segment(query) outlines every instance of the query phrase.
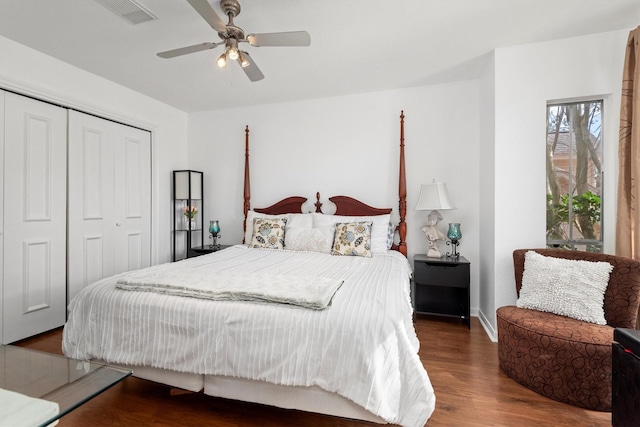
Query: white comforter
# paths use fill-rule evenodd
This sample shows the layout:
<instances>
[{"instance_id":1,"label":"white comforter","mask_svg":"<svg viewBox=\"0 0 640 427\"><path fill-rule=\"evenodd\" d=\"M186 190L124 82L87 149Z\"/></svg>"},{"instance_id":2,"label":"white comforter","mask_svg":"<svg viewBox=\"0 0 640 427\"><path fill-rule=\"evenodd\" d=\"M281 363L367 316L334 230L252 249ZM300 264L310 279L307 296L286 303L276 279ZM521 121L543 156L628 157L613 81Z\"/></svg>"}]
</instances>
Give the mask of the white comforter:
<instances>
[{"instance_id":1,"label":"white comforter","mask_svg":"<svg viewBox=\"0 0 640 427\"><path fill-rule=\"evenodd\" d=\"M328 309L320 311L291 306L231 301L212 301L150 293L119 290L115 288L116 281L132 273L126 273L96 282L83 290L69 305L69 319L64 329L63 350L67 356L78 359L100 359L111 363L160 368L182 372L220 375L266 381L270 383L295 386L314 386L342 395L389 422L406 426L423 426L435 408L435 398L429 378L417 354L419 345L412 322L409 289L410 266L400 253L375 254L372 258L327 255L318 253L253 249L238 245L219 252L182 261L177 264L225 272L240 271L247 274L269 274L332 278L344 281Z\"/></svg>"}]
</instances>

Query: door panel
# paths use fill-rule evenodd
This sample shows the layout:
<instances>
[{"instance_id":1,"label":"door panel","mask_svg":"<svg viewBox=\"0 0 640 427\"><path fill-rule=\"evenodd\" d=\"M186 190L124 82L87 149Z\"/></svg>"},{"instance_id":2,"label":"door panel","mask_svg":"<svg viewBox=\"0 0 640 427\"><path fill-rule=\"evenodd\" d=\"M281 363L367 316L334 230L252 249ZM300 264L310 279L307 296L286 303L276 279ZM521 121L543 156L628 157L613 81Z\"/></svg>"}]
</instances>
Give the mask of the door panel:
<instances>
[{"instance_id":1,"label":"door panel","mask_svg":"<svg viewBox=\"0 0 640 427\"><path fill-rule=\"evenodd\" d=\"M82 135L80 152L74 153L74 163L76 160L75 155L80 155L80 159L82 167L82 182L78 183L80 187L78 190L82 200L83 213L82 220L103 220L105 216L104 209L104 192L110 190L110 188L105 188L105 180L108 181L112 178L104 175L103 166L104 158L112 154L108 151L111 147L105 147L105 141L109 136L102 130L85 127L82 130Z\"/></svg>"},{"instance_id":2,"label":"door panel","mask_svg":"<svg viewBox=\"0 0 640 427\"><path fill-rule=\"evenodd\" d=\"M24 269L27 273L22 283L22 287L21 291L23 295L22 302L23 306L22 311L26 314L40 310L50 308L52 303L51 296L57 291L52 286L50 279L51 266L50 262L51 258L51 242L47 240L23 241L23 261Z\"/></svg>"},{"instance_id":3,"label":"door panel","mask_svg":"<svg viewBox=\"0 0 640 427\"><path fill-rule=\"evenodd\" d=\"M92 283L106 276L104 269L104 240L102 235L95 235L88 233L82 236L83 242L84 265L82 267L82 283Z\"/></svg>"},{"instance_id":4,"label":"door panel","mask_svg":"<svg viewBox=\"0 0 640 427\"><path fill-rule=\"evenodd\" d=\"M4 288L3 309L3 343L11 342L63 325L65 320L66 290L66 135L67 111L62 108L11 93L5 93L4 172L8 184L4 190L4 205L10 210L4 214L4 260L3 283Z\"/></svg>"},{"instance_id":5,"label":"door panel","mask_svg":"<svg viewBox=\"0 0 640 427\"><path fill-rule=\"evenodd\" d=\"M150 178L151 174L150 165L150 133L142 130L122 126L120 130L118 142L121 144L115 152L115 196L116 235L115 268L116 273L142 268L150 265L150 213L151 199Z\"/></svg>"}]
</instances>

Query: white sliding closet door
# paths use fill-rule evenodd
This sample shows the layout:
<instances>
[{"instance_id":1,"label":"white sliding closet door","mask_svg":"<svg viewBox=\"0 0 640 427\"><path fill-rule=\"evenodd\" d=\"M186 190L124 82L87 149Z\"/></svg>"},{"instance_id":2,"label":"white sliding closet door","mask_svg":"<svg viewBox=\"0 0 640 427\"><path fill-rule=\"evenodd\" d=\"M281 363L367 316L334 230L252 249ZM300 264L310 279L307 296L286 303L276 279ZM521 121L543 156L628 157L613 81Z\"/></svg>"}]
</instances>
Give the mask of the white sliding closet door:
<instances>
[{"instance_id":1,"label":"white sliding closet door","mask_svg":"<svg viewBox=\"0 0 640 427\"><path fill-rule=\"evenodd\" d=\"M68 264L68 291L70 300L83 288L94 281L118 273L150 266L151 196L151 149L150 132L145 131L74 111L69 111L69 157Z\"/></svg>"},{"instance_id":2,"label":"white sliding closet door","mask_svg":"<svg viewBox=\"0 0 640 427\"><path fill-rule=\"evenodd\" d=\"M4 202L3 225L4 229L3 262L3 343L9 343L63 325L66 317L66 172L67 110L56 106L11 93L5 93L4 146L4 185L0 185L4 193L0 199Z\"/></svg>"}]
</instances>

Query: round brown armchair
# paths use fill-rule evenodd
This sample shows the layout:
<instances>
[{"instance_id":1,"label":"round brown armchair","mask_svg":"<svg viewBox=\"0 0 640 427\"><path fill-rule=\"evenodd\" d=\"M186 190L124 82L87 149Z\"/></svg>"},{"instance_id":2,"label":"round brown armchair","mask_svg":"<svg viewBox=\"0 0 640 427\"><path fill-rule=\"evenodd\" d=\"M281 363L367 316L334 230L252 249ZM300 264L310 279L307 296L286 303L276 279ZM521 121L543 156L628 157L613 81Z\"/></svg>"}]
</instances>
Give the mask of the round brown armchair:
<instances>
[{"instance_id":1,"label":"round brown armchair","mask_svg":"<svg viewBox=\"0 0 640 427\"><path fill-rule=\"evenodd\" d=\"M640 299L640 262L632 259L605 254L555 249L532 249L541 255L558 258L591 261L606 261L613 265L604 299L604 310L606 325L599 325L551 313L512 306L500 307L497 311L499 367L512 379L536 392L549 398L583 408L604 411L611 411L611 350L614 328L637 328ZM520 249L513 252L516 290L519 296L524 268L525 255L528 249Z\"/></svg>"}]
</instances>

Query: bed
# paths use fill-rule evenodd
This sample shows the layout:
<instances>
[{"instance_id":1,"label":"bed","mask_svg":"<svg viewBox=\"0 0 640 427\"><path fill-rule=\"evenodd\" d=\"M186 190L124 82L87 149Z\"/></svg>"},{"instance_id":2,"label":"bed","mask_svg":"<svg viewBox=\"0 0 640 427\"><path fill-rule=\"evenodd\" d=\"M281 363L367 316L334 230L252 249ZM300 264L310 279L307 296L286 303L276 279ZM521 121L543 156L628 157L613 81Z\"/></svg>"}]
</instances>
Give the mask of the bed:
<instances>
[{"instance_id":1,"label":"bed","mask_svg":"<svg viewBox=\"0 0 640 427\"><path fill-rule=\"evenodd\" d=\"M266 208L250 209L248 127L246 133L244 205L246 242L214 253L106 278L87 287L69 303L69 317L63 332L63 351L69 358L98 360L131 368L134 376L209 395L374 422L422 427L435 408L435 396L428 376L417 354L419 343L413 326L410 296L410 267L406 257L405 234L406 193L404 181L404 117L401 113L400 208L399 239L390 239L389 208L377 209L345 195L328 198L336 213L323 215L321 197L316 193L315 212L304 212L306 197L289 197ZM238 291L212 292L206 277L217 277L219 283L236 282L249 287L252 300L244 300ZM277 249L257 243L263 222L269 223L269 233L281 223L283 236ZM276 301L266 282L279 289L290 283L297 283L302 297ZM183 296L184 282L205 283L206 297ZM341 226L344 234L362 232L365 239L352 239L340 247L337 236ZM320 287L325 290L321 304L313 296Z\"/></svg>"}]
</instances>

